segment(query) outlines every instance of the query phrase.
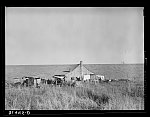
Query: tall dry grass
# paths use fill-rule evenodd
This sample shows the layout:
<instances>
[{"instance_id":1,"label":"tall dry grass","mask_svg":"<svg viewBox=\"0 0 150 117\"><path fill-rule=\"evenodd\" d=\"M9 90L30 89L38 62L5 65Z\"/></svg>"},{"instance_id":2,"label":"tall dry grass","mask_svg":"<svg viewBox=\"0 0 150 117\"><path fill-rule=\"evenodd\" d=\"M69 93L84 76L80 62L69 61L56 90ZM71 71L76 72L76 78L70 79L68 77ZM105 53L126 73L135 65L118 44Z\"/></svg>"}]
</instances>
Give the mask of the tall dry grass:
<instances>
[{"instance_id":1,"label":"tall dry grass","mask_svg":"<svg viewBox=\"0 0 150 117\"><path fill-rule=\"evenodd\" d=\"M61 87L44 85L40 88L25 88L27 87L19 88L11 87L7 86L5 90L5 109L8 110L18 109L21 110L144 110L144 90L142 85L135 83L113 82L111 83L101 83L96 85L91 83L83 83L82 86L78 87L71 87L67 86Z\"/></svg>"}]
</instances>

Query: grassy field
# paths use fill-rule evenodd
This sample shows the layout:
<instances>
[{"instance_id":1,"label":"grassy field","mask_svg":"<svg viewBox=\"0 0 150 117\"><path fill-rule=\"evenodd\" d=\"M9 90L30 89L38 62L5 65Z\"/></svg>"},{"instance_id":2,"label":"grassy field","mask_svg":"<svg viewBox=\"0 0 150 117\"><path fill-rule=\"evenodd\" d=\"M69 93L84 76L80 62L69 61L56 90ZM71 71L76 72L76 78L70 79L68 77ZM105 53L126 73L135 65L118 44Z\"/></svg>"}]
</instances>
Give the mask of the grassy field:
<instances>
[{"instance_id":1,"label":"grassy field","mask_svg":"<svg viewBox=\"0 0 150 117\"><path fill-rule=\"evenodd\" d=\"M106 79L129 79L135 82L125 82L121 81L117 82L102 83L95 85L91 83L83 83L81 87L55 87L47 85L43 85L41 89L35 88L14 88L9 85L11 81L14 77L18 77L34 75L43 75L47 78L51 78L52 76L60 73L65 70L72 70L78 65L26 65L10 66L6 66L5 71L5 78L6 82L5 91L5 109L8 110L12 109L33 110L144 110L144 83L143 85L144 77L144 64L122 64L118 65L112 64L107 64L97 65L99 64L91 65L85 65L86 68L96 74L104 75Z\"/></svg>"},{"instance_id":2,"label":"grassy field","mask_svg":"<svg viewBox=\"0 0 150 117\"><path fill-rule=\"evenodd\" d=\"M39 110L144 110L144 88L143 83L130 82L126 82L120 81L119 82L101 83L100 84L84 83L79 87L67 87L69 86L61 87L48 85L44 85L40 88L18 88L10 87L9 83L7 83L5 90L5 109L8 110Z\"/></svg>"}]
</instances>

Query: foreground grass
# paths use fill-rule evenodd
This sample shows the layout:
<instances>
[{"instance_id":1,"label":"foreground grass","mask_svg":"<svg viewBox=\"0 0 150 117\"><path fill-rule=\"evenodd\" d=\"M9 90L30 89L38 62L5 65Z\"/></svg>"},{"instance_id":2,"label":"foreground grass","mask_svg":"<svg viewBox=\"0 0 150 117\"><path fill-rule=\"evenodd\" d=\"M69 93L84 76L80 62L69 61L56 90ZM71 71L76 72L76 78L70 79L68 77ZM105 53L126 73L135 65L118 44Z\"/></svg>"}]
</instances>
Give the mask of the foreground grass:
<instances>
[{"instance_id":1,"label":"foreground grass","mask_svg":"<svg viewBox=\"0 0 150 117\"><path fill-rule=\"evenodd\" d=\"M61 110L144 110L144 91L143 86L140 85L136 83L113 82L111 83L103 83L95 85L91 83L83 83L82 87L67 87L69 86L61 87L56 87L52 86L44 85L40 88L21 88L7 87L5 90L5 109L8 110Z\"/></svg>"}]
</instances>

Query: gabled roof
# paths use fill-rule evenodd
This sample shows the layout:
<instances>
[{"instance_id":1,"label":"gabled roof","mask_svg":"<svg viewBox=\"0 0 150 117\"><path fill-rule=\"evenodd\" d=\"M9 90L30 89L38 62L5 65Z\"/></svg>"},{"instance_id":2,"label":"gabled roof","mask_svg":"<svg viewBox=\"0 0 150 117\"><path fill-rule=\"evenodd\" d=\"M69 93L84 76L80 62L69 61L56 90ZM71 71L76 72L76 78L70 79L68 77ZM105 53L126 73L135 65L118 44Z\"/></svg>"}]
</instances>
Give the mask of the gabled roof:
<instances>
[{"instance_id":1,"label":"gabled roof","mask_svg":"<svg viewBox=\"0 0 150 117\"><path fill-rule=\"evenodd\" d=\"M86 74L96 74L90 71L84 66L83 67L83 73L86 72L88 73Z\"/></svg>"},{"instance_id":2,"label":"gabled roof","mask_svg":"<svg viewBox=\"0 0 150 117\"><path fill-rule=\"evenodd\" d=\"M59 66L54 72L55 75L65 75L69 73L73 71L73 70L77 68L75 67L78 67L78 63L77 65L63 66ZM65 72L63 71L68 71L66 70L71 71L69 72Z\"/></svg>"},{"instance_id":3,"label":"gabled roof","mask_svg":"<svg viewBox=\"0 0 150 117\"><path fill-rule=\"evenodd\" d=\"M76 74L80 75L80 64L76 64L78 65L70 72L64 75L76 75L74 74L78 75ZM82 72L84 75L87 74L94 74L94 73L90 71L83 65L82 66ZM75 72L77 73L72 73Z\"/></svg>"}]
</instances>

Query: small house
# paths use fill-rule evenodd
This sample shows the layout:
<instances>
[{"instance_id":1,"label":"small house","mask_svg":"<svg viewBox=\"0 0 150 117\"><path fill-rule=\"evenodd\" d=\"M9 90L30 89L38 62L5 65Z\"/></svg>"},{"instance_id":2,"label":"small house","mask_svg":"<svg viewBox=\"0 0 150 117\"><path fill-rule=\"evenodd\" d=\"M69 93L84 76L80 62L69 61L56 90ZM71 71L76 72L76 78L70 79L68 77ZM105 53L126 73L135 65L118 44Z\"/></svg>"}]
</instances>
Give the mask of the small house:
<instances>
[{"instance_id":1,"label":"small house","mask_svg":"<svg viewBox=\"0 0 150 117\"><path fill-rule=\"evenodd\" d=\"M70 72L64 75L66 76L65 80L69 81L70 80L73 78L79 78L81 80L89 80L90 79L90 75L93 74L94 74L94 73L88 70L88 69L83 66L82 61L80 61L80 63L75 69Z\"/></svg>"},{"instance_id":2,"label":"small house","mask_svg":"<svg viewBox=\"0 0 150 117\"><path fill-rule=\"evenodd\" d=\"M100 75L97 75L89 70L83 65L82 61L80 61L80 65L79 63L71 72L70 70L65 72L64 74L58 75L54 75L53 78L58 78L65 79L65 81L71 81L75 80L82 81L87 81L91 80L98 79L104 80L104 76Z\"/></svg>"}]
</instances>

